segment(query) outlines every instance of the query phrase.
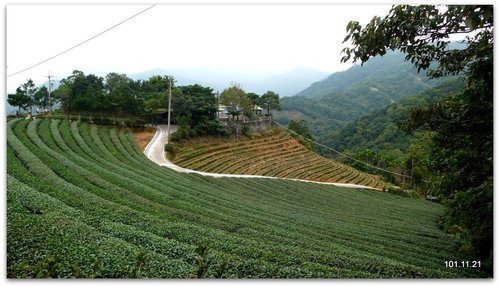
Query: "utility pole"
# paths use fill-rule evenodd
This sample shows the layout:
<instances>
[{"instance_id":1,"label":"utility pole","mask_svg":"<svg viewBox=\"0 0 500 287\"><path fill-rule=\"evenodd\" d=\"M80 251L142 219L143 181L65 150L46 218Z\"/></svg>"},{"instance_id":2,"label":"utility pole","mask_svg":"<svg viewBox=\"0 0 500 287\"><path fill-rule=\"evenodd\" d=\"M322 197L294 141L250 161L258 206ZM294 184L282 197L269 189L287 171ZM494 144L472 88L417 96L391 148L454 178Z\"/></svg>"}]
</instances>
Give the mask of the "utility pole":
<instances>
[{"instance_id":1,"label":"utility pole","mask_svg":"<svg viewBox=\"0 0 500 287\"><path fill-rule=\"evenodd\" d=\"M220 117L220 113L219 108L220 104L219 91L216 92L217 106L217 113L216 111L217 117L217 119L218 121Z\"/></svg>"},{"instance_id":2,"label":"utility pole","mask_svg":"<svg viewBox=\"0 0 500 287\"><path fill-rule=\"evenodd\" d=\"M47 77L48 77L48 97L49 111L49 115L51 114L52 110L51 96L51 92L52 82L50 72L49 73Z\"/></svg>"},{"instance_id":3,"label":"utility pole","mask_svg":"<svg viewBox=\"0 0 500 287\"><path fill-rule=\"evenodd\" d=\"M169 83L169 91L168 108L168 113L167 134L169 142L170 140L170 130L171 112L171 98L172 94L171 92L172 84L172 80L170 76Z\"/></svg>"}]
</instances>

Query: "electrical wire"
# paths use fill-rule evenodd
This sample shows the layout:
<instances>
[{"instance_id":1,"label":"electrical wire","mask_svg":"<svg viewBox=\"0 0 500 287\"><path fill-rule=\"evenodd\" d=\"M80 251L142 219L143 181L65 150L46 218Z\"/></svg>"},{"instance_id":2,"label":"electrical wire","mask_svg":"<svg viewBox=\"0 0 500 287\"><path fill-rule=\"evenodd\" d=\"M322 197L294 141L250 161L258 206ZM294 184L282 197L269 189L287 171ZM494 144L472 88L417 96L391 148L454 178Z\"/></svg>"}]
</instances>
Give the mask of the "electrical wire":
<instances>
[{"instance_id":1,"label":"electrical wire","mask_svg":"<svg viewBox=\"0 0 500 287\"><path fill-rule=\"evenodd\" d=\"M35 64L26 68L11 74L7 75L7 77L10 77L21 73L31 69L64 54L84 44L111 30L132 19L149 10L156 6L156 4L154 4L143 10L135 14L116 24L97 34L71 47L61 52L60 52L53 56Z\"/></svg>"},{"instance_id":2,"label":"electrical wire","mask_svg":"<svg viewBox=\"0 0 500 287\"><path fill-rule=\"evenodd\" d=\"M288 131L292 133L297 135L305 140L327 149L347 158L356 162L363 164L372 168L386 172L391 174L400 176L408 178L412 178L413 177L407 175L395 172L375 166L365 162L361 161L341 152L334 149L325 145L307 138L301 135L296 132L291 130L285 126L273 120L274 123Z\"/></svg>"}]
</instances>

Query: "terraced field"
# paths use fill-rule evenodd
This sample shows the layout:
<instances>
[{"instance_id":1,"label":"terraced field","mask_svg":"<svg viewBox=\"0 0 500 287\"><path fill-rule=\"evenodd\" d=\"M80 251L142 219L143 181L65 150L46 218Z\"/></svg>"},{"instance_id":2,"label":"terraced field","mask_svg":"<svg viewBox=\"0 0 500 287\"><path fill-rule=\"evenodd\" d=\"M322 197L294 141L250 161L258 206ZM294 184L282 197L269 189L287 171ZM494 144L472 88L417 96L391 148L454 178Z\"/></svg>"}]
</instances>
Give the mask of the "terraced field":
<instances>
[{"instance_id":1,"label":"terraced field","mask_svg":"<svg viewBox=\"0 0 500 287\"><path fill-rule=\"evenodd\" d=\"M274 128L255 135L252 139L244 138L236 140L220 139L212 137L197 138L176 143L176 156L172 160L175 164L185 168L207 172L237 174L258 175L318 181L357 184L382 189L385 183L378 176L365 173L335 161L324 158L306 148L295 139L278 128Z\"/></svg>"},{"instance_id":2,"label":"terraced field","mask_svg":"<svg viewBox=\"0 0 500 287\"><path fill-rule=\"evenodd\" d=\"M431 202L401 197L376 191L348 189L311 183L263 179L210 178L194 174L181 174L154 164L143 155L130 132L76 122L35 120L12 120L7 123L7 277L116 277L188 278L193 274L201 274L205 277L242 278L285 278L481 277L486 275L474 269L446 269L444 260L461 259L453 244L453 236L444 233L437 227L436 220L443 212L442 206ZM198 246L208 245L208 251L203 253L202 260L195 260Z\"/></svg>"}]
</instances>

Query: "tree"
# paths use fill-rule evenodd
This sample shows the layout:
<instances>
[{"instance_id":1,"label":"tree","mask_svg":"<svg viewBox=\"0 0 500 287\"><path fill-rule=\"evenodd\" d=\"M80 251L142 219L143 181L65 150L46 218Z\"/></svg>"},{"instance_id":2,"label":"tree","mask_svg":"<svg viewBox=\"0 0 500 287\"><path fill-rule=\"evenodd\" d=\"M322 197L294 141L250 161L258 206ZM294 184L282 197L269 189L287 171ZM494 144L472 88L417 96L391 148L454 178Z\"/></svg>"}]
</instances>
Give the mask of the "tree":
<instances>
[{"instance_id":1,"label":"tree","mask_svg":"<svg viewBox=\"0 0 500 287\"><path fill-rule=\"evenodd\" d=\"M31 115L33 111L32 108L35 102L34 97L34 95L37 90L34 83L31 79L28 79L26 83L21 84L21 86L20 86L22 91L29 99L27 105L30 109L30 113Z\"/></svg>"},{"instance_id":2,"label":"tree","mask_svg":"<svg viewBox=\"0 0 500 287\"><path fill-rule=\"evenodd\" d=\"M62 80L60 84L56 90L53 93L55 99L60 102L64 113L67 115L68 120L69 120L69 116L71 109L71 103L73 99L71 95L71 91L70 84L63 80Z\"/></svg>"},{"instance_id":3,"label":"tree","mask_svg":"<svg viewBox=\"0 0 500 287\"><path fill-rule=\"evenodd\" d=\"M221 104L225 105L228 111L234 118L235 115L238 121L239 119L239 115L245 111L249 111L251 108L251 103L247 96L245 92L242 88L240 84L234 83L228 88L224 89L221 95Z\"/></svg>"},{"instance_id":4,"label":"tree","mask_svg":"<svg viewBox=\"0 0 500 287\"><path fill-rule=\"evenodd\" d=\"M126 76L126 74L110 73L105 76L105 89L106 93L102 95L102 99L96 99L100 102L99 109L104 111L109 110L119 114L137 115L141 113L143 108L143 102L139 97L139 92L135 85L134 81Z\"/></svg>"},{"instance_id":5,"label":"tree","mask_svg":"<svg viewBox=\"0 0 500 287\"><path fill-rule=\"evenodd\" d=\"M305 146L310 150L314 150L314 143L311 142L315 140L314 139L305 120L291 120L288 124L288 129L289 129L295 133L291 134L294 135L301 144Z\"/></svg>"},{"instance_id":6,"label":"tree","mask_svg":"<svg viewBox=\"0 0 500 287\"><path fill-rule=\"evenodd\" d=\"M57 98L63 102L63 108L69 116L70 111L73 112L91 112L110 111L105 100L105 92L104 79L93 74L85 75L82 71L74 70L71 76L61 80L59 88L54 91Z\"/></svg>"},{"instance_id":7,"label":"tree","mask_svg":"<svg viewBox=\"0 0 500 287\"><path fill-rule=\"evenodd\" d=\"M74 70L71 76L61 80L58 88L54 92L54 96L57 100L61 102L63 110L66 114L69 120L69 115L72 110L73 112L73 103L77 97L77 95L83 93L84 88L82 84L83 83L82 78L86 78L83 72L76 70Z\"/></svg>"},{"instance_id":8,"label":"tree","mask_svg":"<svg viewBox=\"0 0 500 287\"><path fill-rule=\"evenodd\" d=\"M247 94L247 98L250 100L251 104L251 111L254 112L255 106L258 105L259 105L260 97L259 95L251 92L250 92L248 93Z\"/></svg>"},{"instance_id":9,"label":"tree","mask_svg":"<svg viewBox=\"0 0 500 287\"><path fill-rule=\"evenodd\" d=\"M18 113L20 113L21 109L26 109L29 105L31 99L30 98L22 89L20 85L16 90L16 93L8 95L8 103L13 106L18 107Z\"/></svg>"},{"instance_id":10,"label":"tree","mask_svg":"<svg viewBox=\"0 0 500 287\"><path fill-rule=\"evenodd\" d=\"M173 93L172 100L172 106L175 106L174 102L176 98L175 79L171 76L164 76L156 75L151 77L147 80L140 82L134 83L134 87L136 84L139 91L138 96L144 104L144 111L146 114L151 113L159 109L167 109L168 101L168 90L170 83L170 79L172 79L172 86L173 84L172 93Z\"/></svg>"},{"instance_id":11,"label":"tree","mask_svg":"<svg viewBox=\"0 0 500 287\"><path fill-rule=\"evenodd\" d=\"M216 99L212 88L206 87L196 84L194 85L183 86L179 87L181 91L184 96L184 100L189 102L191 105L189 112L191 115L192 121L192 125L198 125L199 122L210 120L215 120L216 116L217 106L217 99Z\"/></svg>"},{"instance_id":12,"label":"tree","mask_svg":"<svg viewBox=\"0 0 500 287\"><path fill-rule=\"evenodd\" d=\"M34 94L34 104L37 106L42 107L44 111L46 110L49 105L49 95L47 87L43 86L42 85Z\"/></svg>"},{"instance_id":13,"label":"tree","mask_svg":"<svg viewBox=\"0 0 500 287\"><path fill-rule=\"evenodd\" d=\"M393 7L385 18L374 17L366 27L362 28L358 22L352 21L347 25L347 35L344 42L351 40L352 46L343 49L343 63L349 60L365 62L376 55L384 55L388 49L393 50L399 49L407 54L406 59L412 62L418 70L427 69L429 77L433 78L445 75L464 73L466 78L462 91L448 97L442 101L413 111L409 116L409 120L400 125L407 131L424 129L435 133L428 148L430 155L429 169L433 174L431 181L432 191L439 194L447 208L444 225L448 231L456 233L461 238L460 246L462 251L470 253L471 258L482 261L482 266L492 274L493 266L493 97L493 5L449 5L444 9L431 5L416 6L398 5ZM449 49L449 35L465 34L463 49Z\"/></svg>"},{"instance_id":14,"label":"tree","mask_svg":"<svg viewBox=\"0 0 500 287\"><path fill-rule=\"evenodd\" d=\"M267 115L270 115L270 111L271 109L280 110L279 95L271 91L268 91L260 97L259 102L260 106L267 110Z\"/></svg>"}]
</instances>

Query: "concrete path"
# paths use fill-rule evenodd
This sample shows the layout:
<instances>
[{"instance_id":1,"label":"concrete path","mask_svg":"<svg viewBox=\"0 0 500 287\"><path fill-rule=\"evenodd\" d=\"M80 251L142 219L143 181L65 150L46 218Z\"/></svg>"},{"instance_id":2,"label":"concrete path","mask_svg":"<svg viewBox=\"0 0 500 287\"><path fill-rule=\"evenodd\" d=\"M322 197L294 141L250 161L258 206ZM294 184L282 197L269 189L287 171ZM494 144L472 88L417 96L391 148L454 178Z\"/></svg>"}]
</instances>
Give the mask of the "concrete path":
<instances>
[{"instance_id":1,"label":"concrete path","mask_svg":"<svg viewBox=\"0 0 500 287\"><path fill-rule=\"evenodd\" d=\"M194 173L202 175L220 178L222 177L245 178L256 178L277 179L298 181L315 183L317 184L332 185L341 187L380 190L375 188L367 186L354 184L322 182L298 179L282 178L272 177L268 176L254 175L230 174L210 173L188 169L178 166L166 159L164 149L165 144L168 142L168 138L167 125L158 125L156 134L146 148L144 152L147 157L152 161L161 166L164 166L176 171L186 173ZM177 129L177 126L171 126L171 134Z\"/></svg>"}]
</instances>

